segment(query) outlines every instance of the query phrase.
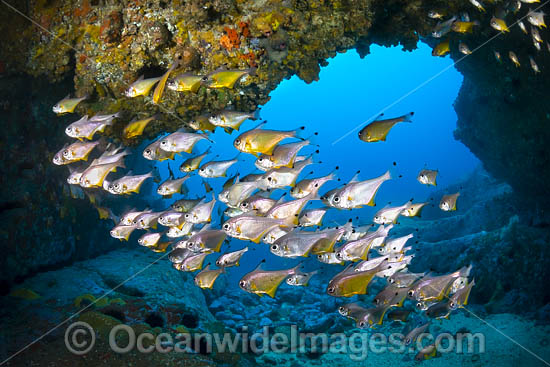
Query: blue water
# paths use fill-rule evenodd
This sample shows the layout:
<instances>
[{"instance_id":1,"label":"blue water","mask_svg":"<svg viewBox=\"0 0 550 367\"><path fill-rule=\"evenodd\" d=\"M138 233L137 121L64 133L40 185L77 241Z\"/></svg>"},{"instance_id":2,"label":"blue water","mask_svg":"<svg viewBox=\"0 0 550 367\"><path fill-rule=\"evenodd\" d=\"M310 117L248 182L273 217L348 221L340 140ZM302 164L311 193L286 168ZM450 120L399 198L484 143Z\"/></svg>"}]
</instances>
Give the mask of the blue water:
<instances>
[{"instance_id":1,"label":"blue water","mask_svg":"<svg viewBox=\"0 0 550 367\"><path fill-rule=\"evenodd\" d=\"M452 106L462 82L462 77L453 67L427 83L436 74L452 64L452 59L432 57L430 48L422 44L413 52L404 52L399 48L372 47L371 54L362 60L355 51L349 51L330 60L329 65L321 70L319 82L307 84L296 77L283 81L271 95L271 100L261 108L261 118L268 121L266 128L289 130L305 125L304 137L318 131L315 141L320 147L305 147L300 154L307 155L319 149L319 154L314 154L314 160L320 163L305 168L301 177L313 170L316 177L326 175L338 165L337 175L343 182L330 182L321 189L321 194L350 179L357 170L361 171L359 178L363 180L379 176L389 169L395 179L383 184L377 195L377 206L341 212L333 209L325 216L324 225L341 224L353 216L355 224L370 224L375 211L389 203L399 205L412 198L422 202L435 188L419 184L416 180L419 170L425 167L439 170L438 187L444 187L458 181L474 169L479 162L467 148L453 137L457 117ZM277 268L296 264L297 260L279 258L269 253L268 246L231 239L230 251L247 246L255 249L252 256L245 256L240 268L233 268L229 275L232 283L254 267L262 257L270 258L268 268ZM413 123L399 123L390 132L386 142L366 143L358 139L358 131L371 119L378 115L381 110L385 110L384 118L396 117L414 111ZM211 155L204 161L234 158L238 151L231 145L239 132L229 135L219 128L211 137L214 142ZM240 162L228 171L229 176L239 171L242 176L252 172L259 173L254 166L254 156L241 153ZM202 179L196 175L186 182L191 197L205 195ZM226 178L216 178L207 180L218 194ZM188 155L170 163L178 178L182 175L177 168ZM157 163L163 179L168 177L167 163ZM194 154L201 153L207 149L209 143L201 142L195 147ZM246 121L241 128L241 133L257 125L258 121ZM213 216L223 212L224 206L218 203ZM309 203L308 208L322 206L321 202ZM276 190L272 197L279 197L284 191ZM210 255L206 261L215 261L216 255ZM318 262L314 259L309 259L311 268ZM219 225L220 219L214 218L214 223Z\"/></svg>"}]
</instances>

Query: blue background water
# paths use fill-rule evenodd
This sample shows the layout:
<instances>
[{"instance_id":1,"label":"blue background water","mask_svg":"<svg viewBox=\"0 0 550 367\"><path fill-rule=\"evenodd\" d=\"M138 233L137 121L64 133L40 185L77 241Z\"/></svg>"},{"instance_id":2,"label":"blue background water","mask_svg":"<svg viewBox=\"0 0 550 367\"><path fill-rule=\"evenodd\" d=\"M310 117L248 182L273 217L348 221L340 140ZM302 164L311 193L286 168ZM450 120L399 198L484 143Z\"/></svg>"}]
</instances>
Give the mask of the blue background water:
<instances>
[{"instance_id":1,"label":"blue background water","mask_svg":"<svg viewBox=\"0 0 550 367\"><path fill-rule=\"evenodd\" d=\"M389 169L397 179L384 183L377 195L377 207L341 212L331 209L324 218L324 225L342 224L349 218L359 216L358 224L370 223L375 212L390 202L394 205L400 205L411 198L422 202L435 188L419 184L416 180L419 170L425 167L439 170L438 187L443 187L456 182L473 170L479 162L464 145L454 139L453 131L456 127L456 115L452 106L462 81L462 76L452 67L399 102L395 102L452 64L452 59L432 57L430 48L422 44L413 52L404 52L399 48L372 47L370 55L362 60L355 51L349 51L334 58L320 73L320 81L307 84L296 77L283 81L271 95L271 100L261 108L261 118L268 121L266 128L289 130L305 125L304 137L318 131L315 141L320 147L306 147L301 152L302 156L320 149L313 159L322 163L307 167L301 177L313 170L315 177L326 175L336 166L340 167L336 175L347 182L360 169L360 179L364 180L379 176ZM261 258L269 258L268 268L273 269L296 264L298 260L282 259L270 254L267 245L231 240L230 250L236 250L246 246L256 249L244 257L240 268L232 268L229 274L231 283L253 268ZM384 114L385 118L395 117L414 111L413 123L399 123L390 132L386 142L368 143L358 140L357 132L372 118L391 105ZM205 160L232 159L238 153L232 144L238 132L229 135L219 129L211 138L214 142L211 154ZM229 176L238 171L243 175L256 171L253 164L255 158L247 154L240 154L240 162L228 171ZM204 195L202 179L196 175L187 182L191 197ZM226 178L208 179L217 194ZM178 167L188 155L170 163L177 177L181 176ZM168 177L167 162L157 164L163 179ZM219 225L219 215L225 207L218 203L214 213L214 223ZM241 128L241 133L257 125L257 121L246 121ZM194 154L204 152L209 144L202 142L195 147ZM339 182L330 182L321 189L321 194L336 186ZM309 203L308 208L322 206L321 202ZM272 197L279 197L283 191L278 189ZM206 261L215 261L216 255L211 255ZM180 197L175 197L165 202L170 203Z\"/></svg>"}]
</instances>

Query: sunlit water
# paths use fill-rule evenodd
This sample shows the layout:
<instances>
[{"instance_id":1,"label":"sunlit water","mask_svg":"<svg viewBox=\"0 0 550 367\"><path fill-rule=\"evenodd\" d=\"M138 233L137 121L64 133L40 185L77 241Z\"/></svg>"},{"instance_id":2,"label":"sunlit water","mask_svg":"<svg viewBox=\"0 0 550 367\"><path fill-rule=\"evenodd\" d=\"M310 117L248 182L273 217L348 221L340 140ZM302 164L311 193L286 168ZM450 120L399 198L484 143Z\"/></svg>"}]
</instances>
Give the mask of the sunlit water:
<instances>
[{"instance_id":1,"label":"sunlit water","mask_svg":"<svg viewBox=\"0 0 550 367\"><path fill-rule=\"evenodd\" d=\"M375 212L389 203L399 205L412 198L422 202L435 188L419 184L415 177L423 167L439 170L438 187L444 187L458 181L472 171L479 162L467 148L453 137L457 117L452 106L463 78L453 67L420 88L417 88L453 62L449 57L442 58L432 57L430 48L422 44L413 52L404 52L399 48L372 47L371 54L362 60L355 51L349 51L330 60L329 65L321 70L319 82L307 84L296 77L283 81L271 95L271 100L261 108L261 118L267 122L266 128L290 130L305 126L302 136L307 137L318 131L314 141L318 146L305 147L299 155L309 155L319 149L319 153L313 156L317 164L307 167L302 173L302 178L312 171L315 177L326 175L339 166L337 173L342 182L330 182L321 189L321 194L349 180L357 170L361 171L359 178L363 180L379 176L389 169L395 179L383 184L377 195L377 206L341 212L334 209L329 211L323 221L324 225L342 224L353 216L355 224L369 224ZM229 249L234 250L247 246L256 249L244 257L240 267L229 270L229 280L236 286L237 279L257 265L262 258L269 258L268 268L275 268L297 264L297 260L282 259L270 254L267 245L232 239ZM391 130L386 142L366 143L358 139L358 131L377 115L385 109L384 118L396 117L414 111L413 123L400 123ZM203 161L235 158L238 152L232 144L238 132L229 135L219 128L210 138L214 141L211 154ZM254 166L255 158L247 154L240 154L238 163L228 171L229 176L237 172L243 176L249 173L259 173ZM205 193L201 178L195 175L186 182L190 197L200 197ZM225 177L207 180L216 193L220 193ZM214 225L219 225L224 206L218 203L213 215ZM178 178L182 175L177 168L188 155L169 163ZM167 162L157 163L163 179L168 178ZM260 121L246 121L241 128L241 132L255 127ZM194 153L203 153L210 143L201 142L195 148ZM309 203L308 208L323 206L321 201ZM315 259L309 259L306 268L314 268ZM278 198L285 191L277 189L272 196ZM165 206L179 198L175 196L172 200L163 200ZM160 200L155 193L152 198Z\"/></svg>"}]
</instances>

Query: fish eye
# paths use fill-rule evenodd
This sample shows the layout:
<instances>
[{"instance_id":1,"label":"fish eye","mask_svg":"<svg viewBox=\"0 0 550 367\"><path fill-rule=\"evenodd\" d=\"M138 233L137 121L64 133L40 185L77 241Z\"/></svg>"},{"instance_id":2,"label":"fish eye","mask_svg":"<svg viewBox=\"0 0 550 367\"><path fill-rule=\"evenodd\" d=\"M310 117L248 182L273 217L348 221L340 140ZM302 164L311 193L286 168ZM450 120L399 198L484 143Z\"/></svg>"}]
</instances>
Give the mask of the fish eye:
<instances>
[{"instance_id":1,"label":"fish eye","mask_svg":"<svg viewBox=\"0 0 550 367\"><path fill-rule=\"evenodd\" d=\"M327 292L331 294L335 292L335 288L334 287L330 287L326 290L329 291Z\"/></svg>"},{"instance_id":2,"label":"fish eye","mask_svg":"<svg viewBox=\"0 0 550 367\"><path fill-rule=\"evenodd\" d=\"M407 345L411 343L411 338L410 337L405 339L405 344L407 344Z\"/></svg>"},{"instance_id":3,"label":"fish eye","mask_svg":"<svg viewBox=\"0 0 550 367\"><path fill-rule=\"evenodd\" d=\"M239 283L240 286L244 288L246 286L246 282L243 280L242 279Z\"/></svg>"},{"instance_id":4,"label":"fish eye","mask_svg":"<svg viewBox=\"0 0 550 367\"><path fill-rule=\"evenodd\" d=\"M223 227L225 230L229 230L230 226L230 225L226 223L226 224L223 225ZM187 215L186 216L187 218Z\"/></svg>"},{"instance_id":5,"label":"fish eye","mask_svg":"<svg viewBox=\"0 0 550 367\"><path fill-rule=\"evenodd\" d=\"M389 283L391 284L395 283L395 280L393 278L389 278Z\"/></svg>"},{"instance_id":6,"label":"fish eye","mask_svg":"<svg viewBox=\"0 0 550 367\"><path fill-rule=\"evenodd\" d=\"M241 142L240 139L236 139L234 142L236 145L240 145Z\"/></svg>"},{"instance_id":7,"label":"fish eye","mask_svg":"<svg viewBox=\"0 0 550 367\"><path fill-rule=\"evenodd\" d=\"M366 322L363 321L359 322L359 326L362 327L366 326L365 325L365 323Z\"/></svg>"},{"instance_id":8,"label":"fish eye","mask_svg":"<svg viewBox=\"0 0 550 367\"><path fill-rule=\"evenodd\" d=\"M343 314L344 312L345 314L345 308L342 306L340 306L338 310L339 310L339 312Z\"/></svg>"},{"instance_id":9,"label":"fish eye","mask_svg":"<svg viewBox=\"0 0 550 367\"><path fill-rule=\"evenodd\" d=\"M203 76L201 79L201 81L206 82L204 81L208 81L208 76Z\"/></svg>"},{"instance_id":10,"label":"fish eye","mask_svg":"<svg viewBox=\"0 0 550 367\"><path fill-rule=\"evenodd\" d=\"M161 143L161 145L165 145L168 143L165 141L161 141L160 145Z\"/></svg>"},{"instance_id":11,"label":"fish eye","mask_svg":"<svg viewBox=\"0 0 550 367\"><path fill-rule=\"evenodd\" d=\"M151 150L150 149L146 149L145 152L147 154L151 154Z\"/></svg>"},{"instance_id":12,"label":"fish eye","mask_svg":"<svg viewBox=\"0 0 550 367\"><path fill-rule=\"evenodd\" d=\"M338 252L335 254L336 258L337 258L341 260L342 260L343 256L341 252Z\"/></svg>"},{"instance_id":13,"label":"fish eye","mask_svg":"<svg viewBox=\"0 0 550 367\"><path fill-rule=\"evenodd\" d=\"M271 249L275 251L276 250L278 249L278 245L275 245L275 244L271 246Z\"/></svg>"},{"instance_id":14,"label":"fish eye","mask_svg":"<svg viewBox=\"0 0 550 367\"><path fill-rule=\"evenodd\" d=\"M340 200L341 199L337 196L335 197L334 197L333 201L334 199L334 202L338 203Z\"/></svg>"},{"instance_id":15,"label":"fish eye","mask_svg":"<svg viewBox=\"0 0 550 367\"><path fill-rule=\"evenodd\" d=\"M110 234L111 236L115 236L116 234L116 232L112 230L111 229Z\"/></svg>"},{"instance_id":16,"label":"fish eye","mask_svg":"<svg viewBox=\"0 0 550 367\"><path fill-rule=\"evenodd\" d=\"M418 302L416 305L417 308L422 308L422 303Z\"/></svg>"},{"instance_id":17,"label":"fish eye","mask_svg":"<svg viewBox=\"0 0 550 367\"><path fill-rule=\"evenodd\" d=\"M323 258L322 254L318 254L320 255L317 255L317 258L320 260L324 259Z\"/></svg>"},{"instance_id":18,"label":"fish eye","mask_svg":"<svg viewBox=\"0 0 550 367\"><path fill-rule=\"evenodd\" d=\"M409 297L412 297L414 294L414 290L410 289L412 290L407 291L409 292L407 293Z\"/></svg>"},{"instance_id":19,"label":"fish eye","mask_svg":"<svg viewBox=\"0 0 550 367\"><path fill-rule=\"evenodd\" d=\"M267 180L270 181L272 180L272 177L267 177Z\"/></svg>"},{"instance_id":20,"label":"fish eye","mask_svg":"<svg viewBox=\"0 0 550 367\"><path fill-rule=\"evenodd\" d=\"M453 309L457 306L456 305L452 300L449 304L449 307Z\"/></svg>"}]
</instances>

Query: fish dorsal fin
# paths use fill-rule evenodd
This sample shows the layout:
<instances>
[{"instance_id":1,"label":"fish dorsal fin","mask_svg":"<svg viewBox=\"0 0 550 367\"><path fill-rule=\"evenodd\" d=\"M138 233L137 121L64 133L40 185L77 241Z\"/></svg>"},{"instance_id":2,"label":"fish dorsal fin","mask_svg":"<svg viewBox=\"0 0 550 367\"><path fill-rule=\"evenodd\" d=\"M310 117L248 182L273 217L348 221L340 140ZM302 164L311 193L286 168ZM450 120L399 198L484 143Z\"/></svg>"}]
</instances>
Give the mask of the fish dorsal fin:
<instances>
[{"instance_id":1,"label":"fish dorsal fin","mask_svg":"<svg viewBox=\"0 0 550 367\"><path fill-rule=\"evenodd\" d=\"M169 163L167 165L170 176L169 179L172 180L174 179L174 175Z\"/></svg>"},{"instance_id":2,"label":"fish dorsal fin","mask_svg":"<svg viewBox=\"0 0 550 367\"><path fill-rule=\"evenodd\" d=\"M212 224L208 223L206 224L200 229L198 233L202 233L203 232L211 229L211 225Z\"/></svg>"},{"instance_id":3,"label":"fish dorsal fin","mask_svg":"<svg viewBox=\"0 0 550 367\"><path fill-rule=\"evenodd\" d=\"M254 130L258 130L262 128L266 123L267 125L267 121L264 121L260 123L255 127L251 130L250 131Z\"/></svg>"},{"instance_id":4,"label":"fish dorsal fin","mask_svg":"<svg viewBox=\"0 0 550 367\"><path fill-rule=\"evenodd\" d=\"M359 181L359 178L360 170L358 170L349 182L350 183L354 183Z\"/></svg>"},{"instance_id":5,"label":"fish dorsal fin","mask_svg":"<svg viewBox=\"0 0 550 367\"><path fill-rule=\"evenodd\" d=\"M284 201L285 195L286 197L286 191L276 202L273 207L275 207L283 203Z\"/></svg>"},{"instance_id":6,"label":"fish dorsal fin","mask_svg":"<svg viewBox=\"0 0 550 367\"><path fill-rule=\"evenodd\" d=\"M265 257L264 259L262 259L254 270L254 272L261 271L263 270L262 266L266 261Z\"/></svg>"}]
</instances>

